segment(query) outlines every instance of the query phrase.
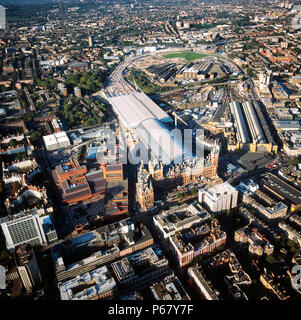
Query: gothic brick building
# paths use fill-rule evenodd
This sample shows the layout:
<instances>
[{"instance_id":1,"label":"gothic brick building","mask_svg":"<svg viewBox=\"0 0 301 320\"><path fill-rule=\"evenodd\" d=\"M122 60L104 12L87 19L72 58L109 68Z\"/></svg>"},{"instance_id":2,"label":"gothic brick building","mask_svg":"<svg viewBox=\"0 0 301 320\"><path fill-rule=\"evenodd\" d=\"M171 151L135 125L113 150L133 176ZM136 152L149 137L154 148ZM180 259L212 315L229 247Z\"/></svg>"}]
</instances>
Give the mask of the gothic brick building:
<instances>
[{"instance_id":1,"label":"gothic brick building","mask_svg":"<svg viewBox=\"0 0 301 320\"><path fill-rule=\"evenodd\" d=\"M152 177L150 173L144 168L144 166L143 161L140 166L139 170L137 174L136 193L136 197L139 208L142 211L146 211L150 209L154 206L154 191L152 181Z\"/></svg>"},{"instance_id":2,"label":"gothic brick building","mask_svg":"<svg viewBox=\"0 0 301 320\"><path fill-rule=\"evenodd\" d=\"M171 190L181 185L185 185L198 182L202 177L209 178L219 177L217 173L219 156L219 145L214 144L208 155L204 159L204 160L196 158L176 164L164 165L161 163L154 165L150 160L148 164L148 169L144 168L144 163L142 162L139 169L136 186L136 199L141 211L146 211L152 208L154 204L154 194L156 191Z\"/></svg>"}]
</instances>

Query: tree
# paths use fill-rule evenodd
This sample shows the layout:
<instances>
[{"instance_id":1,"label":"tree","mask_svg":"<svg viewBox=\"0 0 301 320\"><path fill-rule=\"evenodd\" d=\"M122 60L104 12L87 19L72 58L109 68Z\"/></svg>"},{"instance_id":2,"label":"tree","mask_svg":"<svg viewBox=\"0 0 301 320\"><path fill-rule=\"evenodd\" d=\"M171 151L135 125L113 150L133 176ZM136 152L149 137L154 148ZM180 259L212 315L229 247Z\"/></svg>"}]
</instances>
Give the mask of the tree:
<instances>
[{"instance_id":1,"label":"tree","mask_svg":"<svg viewBox=\"0 0 301 320\"><path fill-rule=\"evenodd\" d=\"M106 71L99 69L95 71L86 72L71 74L67 74L65 77L65 83L68 88L69 89L73 91L74 87L79 87L83 92L83 94L91 94L103 88L103 83L106 77L107 73Z\"/></svg>"},{"instance_id":2,"label":"tree","mask_svg":"<svg viewBox=\"0 0 301 320\"><path fill-rule=\"evenodd\" d=\"M11 139L8 144L9 147L14 147L18 145L18 143L16 139Z\"/></svg>"},{"instance_id":3,"label":"tree","mask_svg":"<svg viewBox=\"0 0 301 320\"><path fill-rule=\"evenodd\" d=\"M289 162L290 165L294 166L298 165L299 162L298 158L292 158L294 159L290 159Z\"/></svg>"},{"instance_id":4,"label":"tree","mask_svg":"<svg viewBox=\"0 0 301 320\"><path fill-rule=\"evenodd\" d=\"M18 160L21 160L27 157L27 154L25 153L18 153L16 157Z\"/></svg>"},{"instance_id":5,"label":"tree","mask_svg":"<svg viewBox=\"0 0 301 320\"><path fill-rule=\"evenodd\" d=\"M277 262L277 261L273 255L268 256L266 258L266 262L269 264L273 264Z\"/></svg>"},{"instance_id":6,"label":"tree","mask_svg":"<svg viewBox=\"0 0 301 320\"><path fill-rule=\"evenodd\" d=\"M36 81L38 86L43 87L44 87L49 90L54 90L57 86L57 81L54 79L42 79L44 80L37 78Z\"/></svg>"},{"instance_id":7,"label":"tree","mask_svg":"<svg viewBox=\"0 0 301 320\"><path fill-rule=\"evenodd\" d=\"M41 135L42 134L38 131L32 131L30 134L30 138L34 140L40 137Z\"/></svg>"},{"instance_id":8,"label":"tree","mask_svg":"<svg viewBox=\"0 0 301 320\"><path fill-rule=\"evenodd\" d=\"M255 78L256 77L256 73L251 69L248 69L247 73L250 78Z\"/></svg>"},{"instance_id":9,"label":"tree","mask_svg":"<svg viewBox=\"0 0 301 320\"><path fill-rule=\"evenodd\" d=\"M211 220L211 221L216 219L216 215L215 214L211 214L209 219Z\"/></svg>"},{"instance_id":10,"label":"tree","mask_svg":"<svg viewBox=\"0 0 301 320\"><path fill-rule=\"evenodd\" d=\"M289 239L286 243L287 247L289 251L289 252L294 253L298 251L298 249L297 249L295 244L294 241L290 240Z\"/></svg>"},{"instance_id":11,"label":"tree","mask_svg":"<svg viewBox=\"0 0 301 320\"><path fill-rule=\"evenodd\" d=\"M235 219L235 222L238 227L241 225L241 217L240 219L239 217Z\"/></svg>"}]
</instances>

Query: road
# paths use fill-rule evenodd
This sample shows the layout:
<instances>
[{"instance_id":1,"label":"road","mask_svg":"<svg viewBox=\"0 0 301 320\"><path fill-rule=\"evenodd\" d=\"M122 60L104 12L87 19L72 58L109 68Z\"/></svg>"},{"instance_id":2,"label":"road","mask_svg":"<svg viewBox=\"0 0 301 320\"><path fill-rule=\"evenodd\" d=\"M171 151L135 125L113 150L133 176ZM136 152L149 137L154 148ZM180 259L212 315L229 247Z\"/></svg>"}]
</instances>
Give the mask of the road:
<instances>
[{"instance_id":1,"label":"road","mask_svg":"<svg viewBox=\"0 0 301 320\"><path fill-rule=\"evenodd\" d=\"M140 91L140 89L136 88L131 84L124 78L124 73L125 71L134 61L149 56L147 55L135 55L137 56L131 55L133 56L126 56L124 60L118 65L112 73L109 78L105 83L104 85L105 87L104 91L106 95L110 97L113 96L125 94L133 93L137 91Z\"/></svg>"}]
</instances>

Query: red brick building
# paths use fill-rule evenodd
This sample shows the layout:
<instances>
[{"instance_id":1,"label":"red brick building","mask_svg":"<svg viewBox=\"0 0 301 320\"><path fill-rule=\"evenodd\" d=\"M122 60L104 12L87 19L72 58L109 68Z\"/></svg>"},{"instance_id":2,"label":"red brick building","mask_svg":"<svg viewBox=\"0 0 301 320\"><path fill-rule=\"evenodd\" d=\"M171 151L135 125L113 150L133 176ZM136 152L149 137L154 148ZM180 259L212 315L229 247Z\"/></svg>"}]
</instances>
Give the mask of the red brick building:
<instances>
[{"instance_id":1,"label":"red brick building","mask_svg":"<svg viewBox=\"0 0 301 320\"><path fill-rule=\"evenodd\" d=\"M63 202L69 204L73 204L77 203L81 201L86 202L103 198L105 194L106 188L107 183L104 177L102 169L89 173L86 166L80 166L79 162L75 159L71 158L69 162L56 166L54 170L52 170L52 176L60 192L61 197Z\"/></svg>"},{"instance_id":2,"label":"red brick building","mask_svg":"<svg viewBox=\"0 0 301 320\"><path fill-rule=\"evenodd\" d=\"M95 171L89 172L88 171L86 166L81 166L77 160L70 158L69 162L56 166L52 173L53 180L57 186L63 202L69 205L81 203L87 203L96 201L103 199L105 208L104 219L109 221L119 219L127 215L128 211L128 180L124 178L123 165L119 164L102 164Z\"/></svg>"}]
</instances>

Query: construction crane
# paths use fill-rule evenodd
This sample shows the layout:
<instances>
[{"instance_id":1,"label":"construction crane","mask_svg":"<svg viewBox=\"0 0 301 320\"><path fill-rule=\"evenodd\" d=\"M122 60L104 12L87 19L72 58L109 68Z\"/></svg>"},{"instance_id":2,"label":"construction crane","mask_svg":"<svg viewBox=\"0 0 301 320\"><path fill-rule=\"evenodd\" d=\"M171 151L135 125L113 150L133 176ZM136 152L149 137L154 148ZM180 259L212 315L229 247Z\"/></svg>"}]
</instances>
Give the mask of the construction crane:
<instances>
[{"instance_id":1,"label":"construction crane","mask_svg":"<svg viewBox=\"0 0 301 320\"><path fill-rule=\"evenodd\" d=\"M187 126L189 125L174 112L172 112L173 117L174 115L175 121L175 126L177 129L177 119L178 119L182 122Z\"/></svg>"}]
</instances>

